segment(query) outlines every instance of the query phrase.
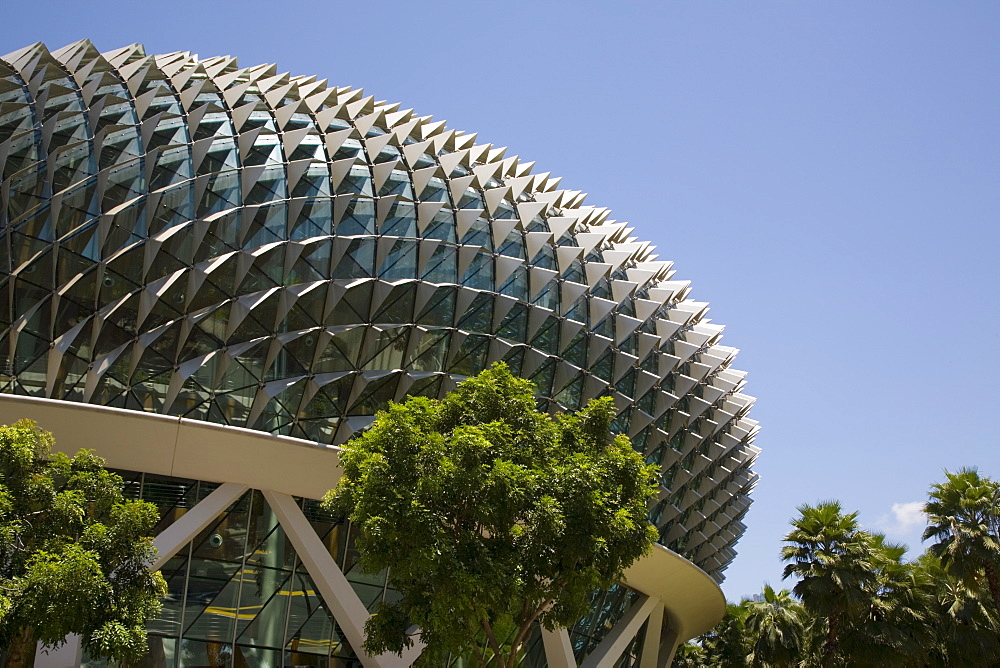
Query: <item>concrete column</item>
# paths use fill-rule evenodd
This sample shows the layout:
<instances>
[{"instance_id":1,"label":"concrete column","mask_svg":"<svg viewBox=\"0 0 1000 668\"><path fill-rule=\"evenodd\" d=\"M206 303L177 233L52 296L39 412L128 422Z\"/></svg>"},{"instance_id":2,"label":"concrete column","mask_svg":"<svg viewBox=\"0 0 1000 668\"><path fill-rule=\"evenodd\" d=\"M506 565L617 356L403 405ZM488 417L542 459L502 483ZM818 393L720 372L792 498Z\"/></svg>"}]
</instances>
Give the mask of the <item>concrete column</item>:
<instances>
[{"instance_id":1,"label":"concrete column","mask_svg":"<svg viewBox=\"0 0 1000 668\"><path fill-rule=\"evenodd\" d=\"M659 600L652 597L644 595L631 606L622 618L594 650L586 658L579 668L611 668L637 633L652 611L657 605L661 605Z\"/></svg>"},{"instance_id":2,"label":"concrete column","mask_svg":"<svg viewBox=\"0 0 1000 668\"><path fill-rule=\"evenodd\" d=\"M658 668L666 668L671 665L674 656L682 641L679 631L673 624L670 624L663 635L660 646Z\"/></svg>"},{"instance_id":3,"label":"concrete column","mask_svg":"<svg viewBox=\"0 0 1000 668\"><path fill-rule=\"evenodd\" d=\"M569 636L568 629L558 629L554 631L548 631L543 628L541 632L546 659L548 668L578 668L575 658Z\"/></svg>"},{"instance_id":4,"label":"concrete column","mask_svg":"<svg viewBox=\"0 0 1000 668\"><path fill-rule=\"evenodd\" d=\"M644 638L639 668L658 668L658 660L659 656L664 612L664 607L661 601L657 601L657 604L650 614L646 628L646 633Z\"/></svg>"},{"instance_id":5,"label":"concrete column","mask_svg":"<svg viewBox=\"0 0 1000 668\"><path fill-rule=\"evenodd\" d=\"M82 658L82 640L80 636L75 634L70 634L63 645L55 649L43 650L40 642L38 646L35 657L35 668L75 668L80 665Z\"/></svg>"}]
</instances>

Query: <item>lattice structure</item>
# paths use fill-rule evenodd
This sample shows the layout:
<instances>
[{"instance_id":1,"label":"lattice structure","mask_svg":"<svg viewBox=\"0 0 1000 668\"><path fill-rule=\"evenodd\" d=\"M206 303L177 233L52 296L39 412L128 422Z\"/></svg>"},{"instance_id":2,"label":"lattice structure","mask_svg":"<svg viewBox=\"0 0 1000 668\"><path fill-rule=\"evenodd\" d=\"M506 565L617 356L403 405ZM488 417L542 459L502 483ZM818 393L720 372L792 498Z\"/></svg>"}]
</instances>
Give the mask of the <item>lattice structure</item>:
<instances>
[{"instance_id":1,"label":"lattice structure","mask_svg":"<svg viewBox=\"0 0 1000 668\"><path fill-rule=\"evenodd\" d=\"M0 58L0 264L0 392L172 414L328 443L342 443L370 422L377 408L411 394L439 395L498 359L537 384L540 400L552 410L575 410L592 397L610 394L621 411L615 425L663 469L662 493L650 512L663 544L691 559L718 580L732 558L754 483L755 422L745 417L753 399L740 392L745 374L729 368L736 351L719 344L722 328L706 319L707 304L688 299L689 286L606 209L584 205L584 193L558 188L559 180L467 134L355 90L277 71L273 64L240 69L234 57L200 58L188 53L147 56L139 44L101 54L86 40L51 53L40 43Z\"/></svg>"}]
</instances>

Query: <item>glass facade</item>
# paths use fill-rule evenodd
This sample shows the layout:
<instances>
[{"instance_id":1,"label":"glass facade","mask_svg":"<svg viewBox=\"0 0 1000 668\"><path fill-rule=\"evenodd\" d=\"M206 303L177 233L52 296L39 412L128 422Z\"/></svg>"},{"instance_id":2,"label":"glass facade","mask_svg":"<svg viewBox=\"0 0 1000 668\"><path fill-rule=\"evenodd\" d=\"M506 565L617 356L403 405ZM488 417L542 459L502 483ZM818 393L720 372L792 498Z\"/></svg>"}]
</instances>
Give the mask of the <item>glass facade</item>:
<instances>
[{"instance_id":1,"label":"glass facade","mask_svg":"<svg viewBox=\"0 0 1000 668\"><path fill-rule=\"evenodd\" d=\"M541 404L551 410L575 410L592 397L611 395L620 411L615 426L664 471L662 492L651 511L664 544L688 557L718 580L733 556L753 485L755 422L746 416L753 400L740 392L745 374L730 368L736 351L720 345L721 328L705 319L706 304L688 299L689 287L605 209L584 205L581 192L558 189L558 180L462 133L346 88L283 74L270 65L240 69L233 58L198 59L184 52L150 57L137 45L100 55L88 41L51 52L39 44L0 58L0 392L174 415L327 443L342 443L370 422L378 408L411 394L439 395L496 360L536 383Z\"/></svg>"},{"instance_id":2,"label":"glass facade","mask_svg":"<svg viewBox=\"0 0 1000 668\"><path fill-rule=\"evenodd\" d=\"M262 493L250 489L215 519L161 568L169 589L160 615L148 625L148 655L130 668L178 668L210 666L224 668L284 668L294 666L361 668L359 661ZM363 604L371 612L379 602L396 596L384 572L374 576L360 572L350 524L322 510L316 500L298 499L298 505ZM219 487L215 483L121 470L127 497L155 503L162 518L156 532L160 532ZM620 584L594 594L592 611L570 629L570 638L578 663L588 656L641 595ZM540 630L536 627L528 640L521 665L527 668L544 668L546 664ZM638 665L643 634L639 634L615 665L623 668ZM479 665L467 656L449 658L447 666L457 668ZM112 668L108 663L83 654L83 668Z\"/></svg>"},{"instance_id":3,"label":"glass facade","mask_svg":"<svg viewBox=\"0 0 1000 668\"><path fill-rule=\"evenodd\" d=\"M640 600L640 594L622 585L615 584L609 589L595 592L592 596L592 606L589 614L570 630L570 639L578 665L596 648L608 633L622 618L632 606ZM637 648L631 647L624 654L623 659L634 653ZM632 644L641 646L641 640L637 637ZM617 665L632 666L631 662Z\"/></svg>"},{"instance_id":4,"label":"glass facade","mask_svg":"<svg viewBox=\"0 0 1000 668\"><path fill-rule=\"evenodd\" d=\"M259 492L250 491L162 568L169 590L161 616L149 626L152 649L149 659L155 666L304 666L360 666L272 512ZM371 577L352 572L354 553L348 543L349 527L318 512L314 504L306 503L304 509L335 559L342 565L357 592L369 608L386 595L385 576Z\"/></svg>"},{"instance_id":5,"label":"glass facade","mask_svg":"<svg viewBox=\"0 0 1000 668\"><path fill-rule=\"evenodd\" d=\"M150 651L141 663L148 668L179 668L185 666L259 667L304 666L357 667L361 665L260 491L249 490L203 530L161 568L169 588L160 616L148 625ZM355 569L357 558L349 524L323 511L315 500L299 500L301 509L367 609L395 594L386 584L385 572L372 577ZM161 531L218 486L211 483L122 471L130 496L156 503L161 512ZM104 664L85 657L83 665L97 668Z\"/></svg>"}]
</instances>

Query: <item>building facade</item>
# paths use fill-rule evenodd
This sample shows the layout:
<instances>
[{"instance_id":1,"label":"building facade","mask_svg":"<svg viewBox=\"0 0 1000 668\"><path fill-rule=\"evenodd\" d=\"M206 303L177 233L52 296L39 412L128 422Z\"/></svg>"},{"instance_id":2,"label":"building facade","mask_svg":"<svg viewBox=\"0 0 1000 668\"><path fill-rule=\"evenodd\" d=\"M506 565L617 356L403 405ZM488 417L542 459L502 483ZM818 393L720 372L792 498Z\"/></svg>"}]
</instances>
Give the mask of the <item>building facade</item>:
<instances>
[{"instance_id":1,"label":"building facade","mask_svg":"<svg viewBox=\"0 0 1000 668\"><path fill-rule=\"evenodd\" d=\"M150 666L408 665L417 655L368 657L359 648L369 608L394 593L386 580L355 573L350 527L322 514L315 502L338 478L337 450L387 403L415 393L437 397L496 360L535 383L541 404L550 410L576 410L592 397L611 395L619 411L614 427L663 470L660 495L649 509L661 546L611 591L595 593L594 613L563 634L538 634L526 660L540 666L655 666L667 660L677 642L713 626L725 606L717 584L732 559L753 485L756 423L746 416L753 400L740 392L745 374L729 368L736 351L719 344L722 328L706 320L707 304L689 299L689 286L606 209L585 205L582 192L559 189L559 180L469 135L352 89L278 72L274 65L242 68L230 57L201 59L188 53L148 56L138 44L102 54L85 40L51 52L38 43L0 59L0 420L32 417L55 434L60 448L94 447L127 479L132 494L159 504L163 518L156 543L170 591L162 617L151 625Z\"/></svg>"}]
</instances>

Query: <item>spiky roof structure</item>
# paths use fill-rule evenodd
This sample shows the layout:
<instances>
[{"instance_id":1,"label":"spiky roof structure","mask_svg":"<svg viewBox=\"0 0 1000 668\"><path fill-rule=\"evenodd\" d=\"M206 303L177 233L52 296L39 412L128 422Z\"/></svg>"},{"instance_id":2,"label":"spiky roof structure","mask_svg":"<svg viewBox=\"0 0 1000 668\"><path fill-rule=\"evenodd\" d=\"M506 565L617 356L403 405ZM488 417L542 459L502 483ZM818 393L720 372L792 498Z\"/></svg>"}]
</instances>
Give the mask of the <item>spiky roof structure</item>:
<instances>
[{"instance_id":1,"label":"spiky roof structure","mask_svg":"<svg viewBox=\"0 0 1000 668\"><path fill-rule=\"evenodd\" d=\"M187 52L148 56L138 44L102 54L84 40L51 53L40 43L0 58L0 151L4 272L0 276L0 391L185 416L327 443L341 443L370 422L377 408L410 394L440 395L493 361L505 360L517 373L536 382L540 398L551 410L573 410L602 393L613 396L620 411L616 426L663 469L662 493L650 512L662 541L720 580L739 536L753 484L755 422L745 416L753 400L740 392L745 374L729 368L736 351L719 344L722 328L706 319L707 304L689 299L689 285L605 209L584 204L584 193L559 188L559 180L465 133L353 89L279 72L274 64L240 68L233 57L199 58Z\"/></svg>"}]
</instances>

